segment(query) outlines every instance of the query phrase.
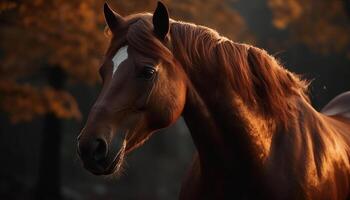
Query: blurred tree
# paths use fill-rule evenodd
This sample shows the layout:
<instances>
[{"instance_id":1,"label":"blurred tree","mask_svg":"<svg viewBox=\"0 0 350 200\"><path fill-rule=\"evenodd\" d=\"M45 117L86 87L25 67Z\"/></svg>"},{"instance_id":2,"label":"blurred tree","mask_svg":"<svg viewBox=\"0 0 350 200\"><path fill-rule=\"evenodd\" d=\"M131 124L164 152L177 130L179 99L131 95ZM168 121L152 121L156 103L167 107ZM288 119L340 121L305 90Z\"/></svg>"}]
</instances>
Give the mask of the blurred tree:
<instances>
[{"instance_id":1,"label":"blurred tree","mask_svg":"<svg viewBox=\"0 0 350 200\"><path fill-rule=\"evenodd\" d=\"M41 155L37 188L38 194L38 199L60 199L60 163L61 119L80 119L81 115L77 103L66 87L66 83L81 83L92 85L98 82L97 72L99 65L100 59L108 41L104 37L102 33L105 25L102 14L102 8L103 0L72 0L68 1L62 0L45 1L41 0L2 0L0 4L0 36L1 40L0 47L0 110L7 113L12 122L29 121L36 117L43 116L44 127L42 136ZM195 1L184 0L178 1L165 0L174 18L194 22L212 27L233 39L244 40L252 40L245 27L244 21L236 11L228 7L225 0L217 1L213 0ZM156 4L155 0L136 1L124 0L117 0L112 2L117 11L125 15L133 12L150 11L154 9Z\"/></svg>"},{"instance_id":2,"label":"blurred tree","mask_svg":"<svg viewBox=\"0 0 350 200\"><path fill-rule=\"evenodd\" d=\"M50 1L36 0L30 1L24 0L22 1L1 1L0 6L1 10L0 19L2 25L0 31L1 42L0 47L0 77L0 108L9 114L10 119L14 122L23 121L28 121L38 116L43 116L44 127L42 133L41 149L37 185L37 199L60 199L60 155L61 133L62 128L61 119L81 119L80 111L74 98L65 87L67 82L81 82L87 84L93 84L97 82L97 67L106 42L101 33L105 26L101 10L103 1L88 0L84 1L74 0L70 1L56 0Z\"/></svg>"},{"instance_id":3,"label":"blurred tree","mask_svg":"<svg viewBox=\"0 0 350 200\"><path fill-rule=\"evenodd\" d=\"M327 0L323 1L315 0L268 0L268 4L273 13L273 23L276 28L281 29L288 29L291 33L292 38L297 41L304 43L313 50L317 52L326 54L332 52L346 55L350 60L350 0Z\"/></svg>"}]
</instances>

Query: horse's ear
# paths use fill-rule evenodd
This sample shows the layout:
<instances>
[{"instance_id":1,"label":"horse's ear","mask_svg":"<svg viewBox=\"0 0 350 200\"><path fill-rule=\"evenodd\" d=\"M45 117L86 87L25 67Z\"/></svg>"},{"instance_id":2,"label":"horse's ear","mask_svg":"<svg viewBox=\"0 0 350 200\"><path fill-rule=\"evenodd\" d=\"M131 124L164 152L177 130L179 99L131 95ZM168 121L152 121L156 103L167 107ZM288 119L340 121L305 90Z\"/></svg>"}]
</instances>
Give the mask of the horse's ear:
<instances>
[{"instance_id":1,"label":"horse's ear","mask_svg":"<svg viewBox=\"0 0 350 200\"><path fill-rule=\"evenodd\" d=\"M154 28L154 32L157 36L159 39L164 40L169 31L169 16L168 11L166 7L162 2L158 1L158 4L156 9L153 15L153 20L152 18Z\"/></svg>"},{"instance_id":2,"label":"horse's ear","mask_svg":"<svg viewBox=\"0 0 350 200\"><path fill-rule=\"evenodd\" d=\"M109 28L112 32L121 25L124 20L123 21L123 17L122 17L111 9L107 3L106 1L104 4L104 14L106 22Z\"/></svg>"}]
</instances>

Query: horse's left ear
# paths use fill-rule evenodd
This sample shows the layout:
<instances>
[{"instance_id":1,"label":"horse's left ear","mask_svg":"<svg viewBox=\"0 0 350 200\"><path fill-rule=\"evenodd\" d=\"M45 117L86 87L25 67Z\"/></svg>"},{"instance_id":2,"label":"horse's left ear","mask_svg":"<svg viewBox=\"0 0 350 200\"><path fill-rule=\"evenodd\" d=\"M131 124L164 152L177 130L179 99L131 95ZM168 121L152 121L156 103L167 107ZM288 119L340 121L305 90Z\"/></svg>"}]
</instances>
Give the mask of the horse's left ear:
<instances>
[{"instance_id":1,"label":"horse's left ear","mask_svg":"<svg viewBox=\"0 0 350 200\"><path fill-rule=\"evenodd\" d=\"M156 9L153 15L153 20L152 18L154 28L154 32L160 40L164 40L167 35L169 31L169 16L168 11L166 7L162 2L158 1L158 4Z\"/></svg>"},{"instance_id":2,"label":"horse's left ear","mask_svg":"<svg viewBox=\"0 0 350 200\"><path fill-rule=\"evenodd\" d=\"M121 26L124 20L123 21L123 17L122 17L111 9L107 3L106 1L104 4L104 14L106 22L109 28L112 32L116 29Z\"/></svg>"}]
</instances>

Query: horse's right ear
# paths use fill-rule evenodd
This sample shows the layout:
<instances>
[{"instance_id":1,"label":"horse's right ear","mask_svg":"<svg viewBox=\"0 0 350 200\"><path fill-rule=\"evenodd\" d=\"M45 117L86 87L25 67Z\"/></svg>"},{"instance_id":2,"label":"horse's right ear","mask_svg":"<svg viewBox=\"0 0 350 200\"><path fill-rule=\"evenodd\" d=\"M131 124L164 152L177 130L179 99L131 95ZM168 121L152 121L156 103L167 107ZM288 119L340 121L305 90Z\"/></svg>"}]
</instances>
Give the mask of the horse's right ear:
<instances>
[{"instance_id":1,"label":"horse's right ear","mask_svg":"<svg viewBox=\"0 0 350 200\"><path fill-rule=\"evenodd\" d=\"M104 14L106 22L109 28L112 32L119 27L123 22L124 21L122 16L121 16L112 10L107 3L106 1L104 4Z\"/></svg>"}]
</instances>

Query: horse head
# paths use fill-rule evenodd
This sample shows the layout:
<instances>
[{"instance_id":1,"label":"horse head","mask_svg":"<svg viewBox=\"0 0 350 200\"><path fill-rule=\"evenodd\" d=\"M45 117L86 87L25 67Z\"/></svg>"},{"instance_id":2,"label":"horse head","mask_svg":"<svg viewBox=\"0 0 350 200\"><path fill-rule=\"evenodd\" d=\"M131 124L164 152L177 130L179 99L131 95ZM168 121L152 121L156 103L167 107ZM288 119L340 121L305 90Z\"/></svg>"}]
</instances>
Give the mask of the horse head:
<instances>
[{"instance_id":1,"label":"horse head","mask_svg":"<svg viewBox=\"0 0 350 200\"><path fill-rule=\"evenodd\" d=\"M99 71L102 79L102 89L89 114L87 121L78 138L78 153L85 167L94 174L107 175L120 171L125 155L142 144L157 130L172 125L180 116L185 105L186 87L184 74L172 54L169 36L169 19L168 12L165 6L159 2L154 14L141 14L123 17L116 13L105 3L104 8L105 19L112 35L110 45L106 53Z\"/></svg>"}]
</instances>

